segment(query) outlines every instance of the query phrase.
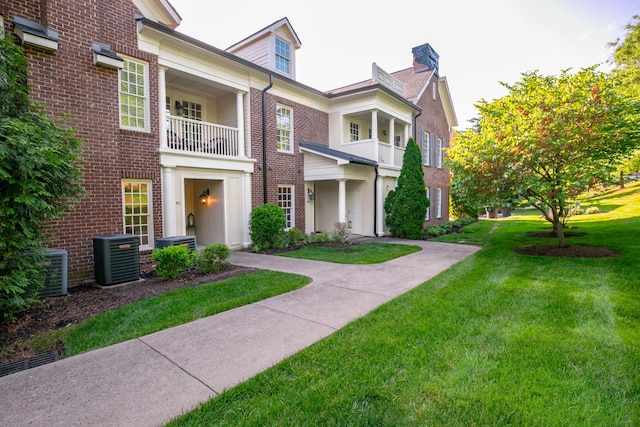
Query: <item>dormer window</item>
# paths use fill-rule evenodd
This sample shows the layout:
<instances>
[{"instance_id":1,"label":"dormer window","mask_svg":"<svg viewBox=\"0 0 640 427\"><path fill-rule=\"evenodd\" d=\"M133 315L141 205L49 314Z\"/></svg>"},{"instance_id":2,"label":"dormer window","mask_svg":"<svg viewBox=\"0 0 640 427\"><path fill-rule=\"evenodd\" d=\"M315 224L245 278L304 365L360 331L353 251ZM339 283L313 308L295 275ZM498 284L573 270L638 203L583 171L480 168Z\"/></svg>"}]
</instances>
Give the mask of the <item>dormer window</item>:
<instances>
[{"instance_id":1,"label":"dormer window","mask_svg":"<svg viewBox=\"0 0 640 427\"><path fill-rule=\"evenodd\" d=\"M280 38L276 37L275 40L275 66L276 70L288 75L290 74L291 50L291 45Z\"/></svg>"}]
</instances>

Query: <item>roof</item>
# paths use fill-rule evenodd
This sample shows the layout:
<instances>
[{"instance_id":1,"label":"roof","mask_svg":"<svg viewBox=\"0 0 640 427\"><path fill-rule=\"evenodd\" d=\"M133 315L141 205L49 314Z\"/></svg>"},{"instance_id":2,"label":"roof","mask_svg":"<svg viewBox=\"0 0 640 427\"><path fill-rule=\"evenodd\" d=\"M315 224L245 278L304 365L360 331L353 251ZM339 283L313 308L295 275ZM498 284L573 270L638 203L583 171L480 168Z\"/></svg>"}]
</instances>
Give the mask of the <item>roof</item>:
<instances>
[{"instance_id":1,"label":"roof","mask_svg":"<svg viewBox=\"0 0 640 427\"><path fill-rule=\"evenodd\" d=\"M275 30L283 26L287 28L291 34L293 38L295 49L300 48L301 44L300 40L287 17L285 17L271 24L256 32L242 40L227 48L226 51L233 52L245 45L253 41L262 37L266 34L270 33L275 32Z\"/></svg>"},{"instance_id":2,"label":"roof","mask_svg":"<svg viewBox=\"0 0 640 427\"><path fill-rule=\"evenodd\" d=\"M392 76L405 84L405 95L407 99L417 99L436 71L431 69L430 72L423 72L415 73L413 67L411 67L406 69L391 73Z\"/></svg>"},{"instance_id":3,"label":"roof","mask_svg":"<svg viewBox=\"0 0 640 427\"><path fill-rule=\"evenodd\" d=\"M373 160L359 156L333 149L323 145L305 141L299 141L299 147L301 148L325 156L334 158L338 160L345 160L352 164L356 164L372 166L377 166L377 162Z\"/></svg>"}]
</instances>

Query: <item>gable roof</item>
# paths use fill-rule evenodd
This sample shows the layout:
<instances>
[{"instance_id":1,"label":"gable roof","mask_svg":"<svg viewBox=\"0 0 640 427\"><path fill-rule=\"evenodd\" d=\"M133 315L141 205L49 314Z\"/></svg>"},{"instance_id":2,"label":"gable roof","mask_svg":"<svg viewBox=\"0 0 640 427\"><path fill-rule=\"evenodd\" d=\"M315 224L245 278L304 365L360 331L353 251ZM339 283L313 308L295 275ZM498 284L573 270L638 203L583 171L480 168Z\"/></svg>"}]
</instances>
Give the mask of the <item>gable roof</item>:
<instances>
[{"instance_id":1,"label":"gable roof","mask_svg":"<svg viewBox=\"0 0 640 427\"><path fill-rule=\"evenodd\" d=\"M246 45L254 41L263 37L268 34L273 33L279 28L284 26L288 30L291 35L293 43L295 49L301 48L301 42L292 26L291 25L287 17L285 17L267 26L253 34L231 46L224 50L229 52L233 52Z\"/></svg>"},{"instance_id":2,"label":"gable roof","mask_svg":"<svg viewBox=\"0 0 640 427\"><path fill-rule=\"evenodd\" d=\"M180 23L182 19L174 7L170 4L168 0L132 0L136 7L144 17L152 21L160 23L165 25L174 30Z\"/></svg>"},{"instance_id":3,"label":"gable roof","mask_svg":"<svg viewBox=\"0 0 640 427\"><path fill-rule=\"evenodd\" d=\"M376 166L377 162L376 161L359 156L333 149L323 145L305 141L300 141L299 144L301 151L308 151L322 156L331 158L338 161L338 163L344 163L357 164L371 166Z\"/></svg>"},{"instance_id":4,"label":"gable roof","mask_svg":"<svg viewBox=\"0 0 640 427\"><path fill-rule=\"evenodd\" d=\"M392 76L405 84L405 98L412 101L417 100L431 78L434 74L434 71L429 72L413 73L413 67L391 73ZM328 94L335 95L354 90L374 86L373 78L327 91Z\"/></svg>"}]
</instances>

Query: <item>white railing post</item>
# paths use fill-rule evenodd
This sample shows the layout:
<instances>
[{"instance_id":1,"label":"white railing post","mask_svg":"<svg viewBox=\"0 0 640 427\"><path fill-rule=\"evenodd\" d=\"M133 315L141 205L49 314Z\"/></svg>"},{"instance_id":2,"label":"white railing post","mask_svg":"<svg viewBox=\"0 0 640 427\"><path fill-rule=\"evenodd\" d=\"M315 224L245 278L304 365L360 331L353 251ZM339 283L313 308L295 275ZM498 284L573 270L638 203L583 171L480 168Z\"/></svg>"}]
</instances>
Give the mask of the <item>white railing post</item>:
<instances>
[{"instance_id":1,"label":"white railing post","mask_svg":"<svg viewBox=\"0 0 640 427\"><path fill-rule=\"evenodd\" d=\"M245 157L244 136L244 114L243 93L239 91L236 95L237 122L236 126L238 130L236 143L237 149L232 155L236 155L240 157Z\"/></svg>"}]
</instances>

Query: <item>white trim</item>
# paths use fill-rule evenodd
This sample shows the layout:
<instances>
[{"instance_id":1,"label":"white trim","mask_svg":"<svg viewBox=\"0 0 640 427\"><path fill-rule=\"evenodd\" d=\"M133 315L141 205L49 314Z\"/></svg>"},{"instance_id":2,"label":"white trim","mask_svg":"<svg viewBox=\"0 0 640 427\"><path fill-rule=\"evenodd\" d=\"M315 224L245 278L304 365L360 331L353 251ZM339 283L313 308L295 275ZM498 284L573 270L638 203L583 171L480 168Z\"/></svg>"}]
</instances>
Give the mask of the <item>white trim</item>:
<instances>
[{"instance_id":1,"label":"white trim","mask_svg":"<svg viewBox=\"0 0 640 427\"><path fill-rule=\"evenodd\" d=\"M287 212L280 204L280 199L281 189L290 189L290 208L289 206L290 211L289 213L290 219L289 224L285 226L285 229L288 230L295 227L295 185L287 184L280 184L277 186L278 192L278 203L285 213L286 216Z\"/></svg>"},{"instance_id":2,"label":"white trim","mask_svg":"<svg viewBox=\"0 0 640 427\"><path fill-rule=\"evenodd\" d=\"M145 61L140 60L136 58L128 57L124 55L119 55L124 59L123 68L118 71L118 109L119 125L120 129L142 132L150 132L150 124L151 118L150 111L149 64ZM121 83L122 73L128 71L124 69L124 63L131 62L143 66L144 93L142 96L144 103L143 110L144 127L131 126L122 124L122 114L120 110L122 107L120 97L123 93L121 90ZM129 95L128 93L124 93L125 95Z\"/></svg>"},{"instance_id":3,"label":"white trim","mask_svg":"<svg viewBox=\"0 0 640 427\"><path fill-rule=\"evenodd\" d=\"M277 103L276 106L276 148L278 152L285 153L294 153L294 112L292 107L283 104ZM279 129L278 118L278 110L279 108L289 111L289 148L285 149L278 147L277 133Z\"/></svg>"},{"instance_id":4,"label":"white trim","mask_svg":"<svg viewBox=\"0 0 640 427\"><path fill-rule=\"evenodd\" d=\"M154 249L155 245L153 222L153 184L151 180L135 179L129 179L123 178L120 182L121 191L122 213L122 224L124 233L127 233L127 227L125 219L126 215L126 209L124 185L126 183L130 183L147 184L147 189L146 193L147 197L147 203L146 201L147 211L146 215L147 217L147 235L148 240L147 244L140 244L139 249L141 251ZM136 234L135 232L130 234Z\"/></svg>"}]
</instances>

